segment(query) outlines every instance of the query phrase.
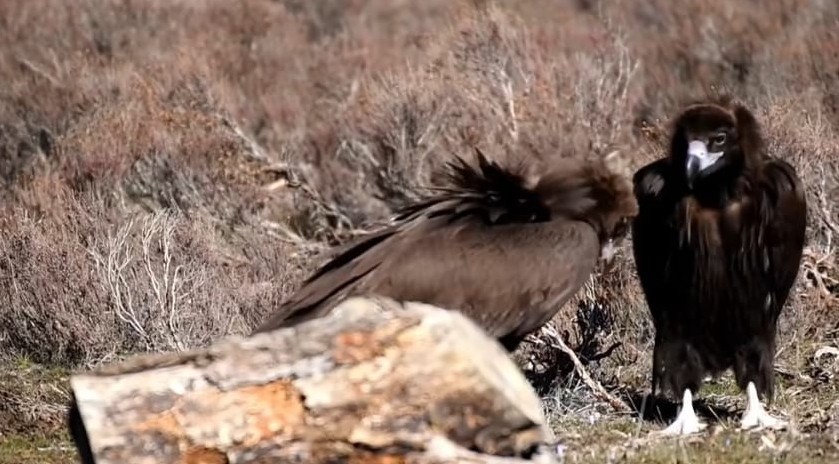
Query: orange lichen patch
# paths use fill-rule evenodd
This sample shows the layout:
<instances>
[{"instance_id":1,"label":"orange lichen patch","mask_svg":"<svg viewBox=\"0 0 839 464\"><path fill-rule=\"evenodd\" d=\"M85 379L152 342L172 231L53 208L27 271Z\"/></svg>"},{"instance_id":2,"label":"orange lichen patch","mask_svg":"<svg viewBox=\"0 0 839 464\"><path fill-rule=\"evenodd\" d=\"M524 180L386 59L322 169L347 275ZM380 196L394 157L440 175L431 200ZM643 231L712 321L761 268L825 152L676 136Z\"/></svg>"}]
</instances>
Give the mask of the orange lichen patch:
<instances>
[{"instance_id":1,"label":"orange lichen patch","mask_svg":"<svg viewBox=\"0 0 839 464\"><path fill-rule=\"evenodd\" d=\"M381 355L383 351L383 347L380 338L376 332L346 332L337 336L334 345L335 347L332 354L334 361L338 364L355 364L370 360Z\"/></svg>"},{"instance_id":2,"label":"orange lichen patch","mask_svg":"<svg viewBox=\"0 0 839 464\"><path fill-rule=\"evenodd\" d=\"M289 380L282 380L263 385L243 388L230 392L213 392L204 394L200 400L203 409L208 405L217 405L214 409L213 420L216 424L225 423L238 425L234 439L245 446L251 446L267 438L280 434L290 434L293 428L303 423L305 418L305 411L301 395ZM199 421L208 420L199 415L195 419Z\"/></svg>"},{"instance_id":3,"label":"orange lichen patch","mask_svg":"<svg viewBox=\"0 0 839 464\"><path fill-rule=\"evenodd\" d=\"M348 464L403 464L407 462L404 456L390 455L384 455L378 456L366 454L362 456L353 456L348 459Z\"/></svg>"},{"instance_id":4,"label":"orange lichen patch","mask_svg":"<svg viewBox=\"0 0 839 464\"><path fill-rule=\"evenodd\" d=\"M172 409L145 421L134 429L139 432L159 432L181 440L187 437L188 443L233 443L246 447L251 446L278 435L291 435L296 427L300 426L305 420L305 411L301 395L290 381L282 380L267 384L248 387L226 392L214 390L197 392L183 396Z\"/></svg>"},{"instance_id":5,"label":"orange lichen patch","mask_svg":"<svg viewBox=\"0 0 839 464\"><path fill-rule=\"evenodd\" d=\"M183 455L180 461L180 464L228 464L229 460L226 454L217 449L196 446L188 449Z\"/></svg>"},{"instance_id":6,"label":"orange lichen patch","mask_svg":"<svg viewBox=\"0 0 839 464\"><path fill-rule=\"evenodd\" d=\"M134 427L134 431L139 433L146 432L157 432L175 438L179 439L185 436L185 432L174 411L170 410L159 414L154 415Z\"/></svg>"}]
</instances>

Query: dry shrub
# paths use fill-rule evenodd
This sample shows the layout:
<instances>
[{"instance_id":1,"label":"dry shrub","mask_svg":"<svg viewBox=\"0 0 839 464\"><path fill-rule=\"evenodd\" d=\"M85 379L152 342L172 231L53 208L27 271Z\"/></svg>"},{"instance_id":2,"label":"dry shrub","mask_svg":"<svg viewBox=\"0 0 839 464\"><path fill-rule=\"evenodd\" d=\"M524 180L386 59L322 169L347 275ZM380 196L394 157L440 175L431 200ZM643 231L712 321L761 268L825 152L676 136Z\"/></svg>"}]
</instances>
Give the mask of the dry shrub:
<instances>
[{"instance_id":1,"label":"dry shrub","mask_svg":"<svg viewBox=\"0 0 839 464\"><path fill-rule=\"evenodd\" d=\"M67 210L76 217L64 223L45 221L30 216L21 208L5 208L0 237L1 246L0 299L3 303L3 310L0 314L0 349L4 354L23 355L42 361L65 362L77 362L85 359L90 348L89 343L103 338L102 327L98 322L107 309L107 295L93 280L92 264L79 237L81 228L91 228L95 220L75 208Z\"/></svg>"},{"instance_id":2,"label":"dry shrub","mask_svg":"<svg viewBox=\"0 0 839 464\"><path fill-rule=\"evenodd\" d=\"M265 232L253 226L224 230L206 220L174 212L140 213L123 217L110 227L103 208L90 211L76 204L65 220L37 220L19 211L14 221L4 221L2 229L2 291L0 295L6 309L0 315L0 351L7 355L27 357L36 361L65 365L96 362L129 352L179 350L202 345L228 334L247 332L298 279L302 266L288 245L274 243Z\"/></svg>"},{"instance_id":3,"label":"dry shrub","mask_svg":"<svg viewBox=\"0 0 839 464\"><path fill-rule=\"evenodd\" d=\"M493 6L481 10L461 12L458 21L429 46L428 60L383 75L366 83L328 144L319 146L319 168L325 180L321 184L328 197L351 218L382 217L396 207L415 199L425 186L436 184L437 167L453 156L472 157L474 147L480 147L491 156L507 163L540 161L551 157L600 156L627 143L629 136L630 85L637 66L627 52L621 36L610 35L589 54L556 58L536 44L524 24Z\"/></svg>"}]
</instances>

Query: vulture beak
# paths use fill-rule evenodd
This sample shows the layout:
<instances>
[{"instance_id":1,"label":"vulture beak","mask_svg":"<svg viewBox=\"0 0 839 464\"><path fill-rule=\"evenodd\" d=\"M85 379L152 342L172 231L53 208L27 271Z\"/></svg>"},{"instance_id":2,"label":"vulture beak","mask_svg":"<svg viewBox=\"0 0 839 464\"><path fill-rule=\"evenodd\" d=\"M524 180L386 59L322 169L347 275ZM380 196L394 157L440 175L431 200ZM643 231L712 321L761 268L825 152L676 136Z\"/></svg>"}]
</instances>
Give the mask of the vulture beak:
<instances>
[{"instance_id":1,"label":"vulture beak","mask_svg":"<svg viewBox=\"0 0 839 464\"><path fill-rule=\"evenodd\" d=\"M715 164L722 156L724 152L719 152L709 153L706 142L699 140L694 140L689 143L687 155L686 176L688 187L692 187L695 180L700 173Z\"/></svg>"}]
</instances>

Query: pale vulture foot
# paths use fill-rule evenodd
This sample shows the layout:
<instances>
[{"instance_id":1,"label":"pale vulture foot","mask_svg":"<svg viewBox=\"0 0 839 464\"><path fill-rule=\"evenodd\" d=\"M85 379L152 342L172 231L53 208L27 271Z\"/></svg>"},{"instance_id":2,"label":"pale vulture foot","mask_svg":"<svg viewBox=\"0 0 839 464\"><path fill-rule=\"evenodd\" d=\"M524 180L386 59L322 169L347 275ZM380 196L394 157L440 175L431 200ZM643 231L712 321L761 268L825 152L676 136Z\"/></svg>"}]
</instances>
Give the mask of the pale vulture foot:
<instances>
[{"instance_id":1,"label":"pale vulture foot","mask_svg":"<svg viewBox=\"0 0 839 464\"><path fill-rule=\"evenodd\" d=\"M687 435L699 432L706 428L706 424L702 423L695 413L692 403L692 395L690 389L686 389L683 396L682 407L678 416L672 424L662 431L657 432L658 435L672 436L683 435Z\"/></svg>"},{"instance_id":2,"label":"pale vulture foot","mask_svg":"<svg viewBox=\"0 0 839 464\"><path fill-rule=\"evenodd\" d=\"M760 402L757 393L756 388L753 382L749 382L747 386L747 406L741 420L741 430L756 428L759 429L769 429L780 430L787 427L787 422L769 415Z\"/></svg>"}]
</instances>

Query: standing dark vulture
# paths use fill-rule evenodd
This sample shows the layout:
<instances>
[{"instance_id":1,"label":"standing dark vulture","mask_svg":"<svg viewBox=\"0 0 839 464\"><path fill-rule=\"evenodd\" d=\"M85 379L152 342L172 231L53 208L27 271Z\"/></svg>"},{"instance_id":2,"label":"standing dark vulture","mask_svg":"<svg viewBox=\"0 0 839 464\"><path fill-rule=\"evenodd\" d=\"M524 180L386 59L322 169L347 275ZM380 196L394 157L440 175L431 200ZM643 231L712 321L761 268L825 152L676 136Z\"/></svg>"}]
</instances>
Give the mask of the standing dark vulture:
<instances>
[{"instance_id":1,"label":"standing dark vulture","mask_svg":"<svg viewBox=\"0 0 839 464\"><path fill-rule=\"evenodd\" d=\"M640 212L633 221L633 251L638 273L656 330L652 372L652 396L658 386L684 398L677 420L662 432L666 434L694 433L706 427L693 412L692 397L707 375L717 375L732 367L739 388L746 391L748 404L741 421L741 428L764 427L783 428L786 422L769 415L759 401L764 396L770 404L774 393L774 364L777 320L797 275L804 246L807 209L804 190L794 168L785 161L767 156L757 121L745 107L727 102L695 104L686 108L675 120L669 156L641 168L633 177Z\"/></svg>"},{"instance_id":2,"label":"standing dark vulture","mask_svg":"<svg viewBox=\"0 0 839 464\"><path fill-rule=\"evenodd\" d=\"M337 301L355 294L376 294L402 301L415 301L461 311L512 352L526 335L543 326L584 283L603 253L610 255L616 241L627 235L630 219L637 211L629 172L619 172L616 155L588 163L563 159L535 175L504 168L486 159L479 150L477 169L461 159L447 166L452 187L439 189L434 196L404 209L396 218L395 223L346 245L335 257L313 274L257 332L269 331L325 315Z\"/></svg>"}]
</instances>

